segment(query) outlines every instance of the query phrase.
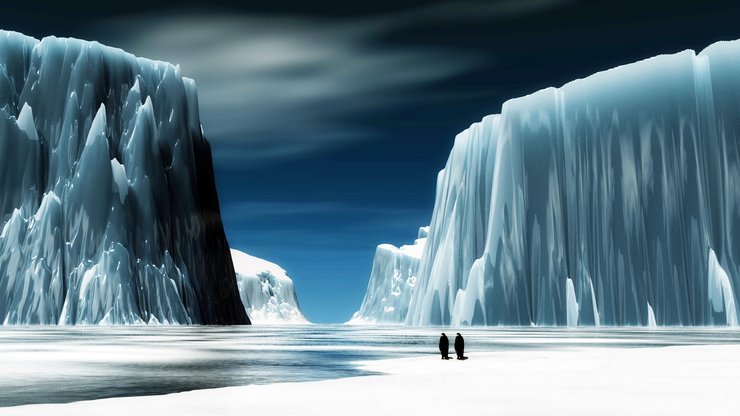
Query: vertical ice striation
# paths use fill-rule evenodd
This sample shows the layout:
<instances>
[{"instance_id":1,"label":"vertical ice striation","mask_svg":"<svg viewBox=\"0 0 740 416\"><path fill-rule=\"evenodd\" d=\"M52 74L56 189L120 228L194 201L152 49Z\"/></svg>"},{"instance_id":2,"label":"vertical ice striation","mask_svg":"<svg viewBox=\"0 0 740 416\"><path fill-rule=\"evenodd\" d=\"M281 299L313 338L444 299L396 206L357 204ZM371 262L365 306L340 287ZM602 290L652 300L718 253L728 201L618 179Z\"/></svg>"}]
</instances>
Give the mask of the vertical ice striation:
<instances>
[{"instance_id":1,"label":"vertical ice striation","mask_svg":"<svg viewBox=\"0 0 740 416\"><path fill-rule=\"evenodd\" d=\"M578 325L579 319L579 306L576 298L574 286L572 280L566 277L566 299L567 321L567 326L574 326Z\"/></svg>"},{"instance_id":2,"label":"vertical ice striation","mask_svg":"<svg viewBox=\"0 0 740 416\"><path fill-rule=\"evenodd\" d=\"M710 316L710 323L725 324L736 326L738 325L738 314L736 306L734 292L729 277L718 262L715 252L710 249L708 264L708 294L711 307Z\"/></svg>"},{"instance_id":3,"label":"vertical ice striation","mask_svg":"<svg viewBox=\"0 0 740 416\"><path fill-rule=\"evenodd\" d=\"M740 41L715 43L697 55L692 51L658 56L505 102L500 115L488 116L457 136L445 169L438 176L436 200L426 248L420 264L417 283L405 320L406 324L533 325L597 325L736 325L740 262L740 110Z\"/></svg>"},{"instance_id":4,"label":"vertical ice striation","mask_svg":"<svg viewBox=\"0 0 740 416\"><path fill-rule=\"evenodd\" d=\"M647 322L648 322L647 326L650 327L656 327L657 325L655 318L654 312L651 306L648 303L647 307L648 313L648 317Z\"/></svg>"},{"instance_id":5,"label":"vertical ice striation","mask_svg":"<svg viewBox=\"0 0 740 416\"><path fill-rule=\"evenodd\" d=\"M100 324L171 323L236 324L249 322L239 299L232 263L220 218L209 145L201 133L194 82L181 76L178 67L140 58L93 42L49 37L40 41L12 32L0 31L0 260L0 321L4 324Z\"/></svg>"},{"instance_id":6,"label":"vertical ice striation","mask_svg":"<svg viewBox=\"0 0 740 416\"><path fill-rule=\"evenodd\" d=\"M253 324L308 323L299 306L293 282L284 269L275 264L231 248L231 253L236 273L237 283L242 302Z\"/></svg>"},{"instance_id":7,"label":"vertical ice striation","mask_svg":"<svg viewBox=\"0 0 740 416\"><path fill-rule=\"evenodd\" d=\"M400 323L405 319L411 298L415 289L421 256L424 250L429 227L420 227L418 237L412 245L405 245L398 248L389 244L382 244L377 247L366 294L360 309L355 313L349 323L355 324L376 323Z\"/></svg>"}]
</instances>

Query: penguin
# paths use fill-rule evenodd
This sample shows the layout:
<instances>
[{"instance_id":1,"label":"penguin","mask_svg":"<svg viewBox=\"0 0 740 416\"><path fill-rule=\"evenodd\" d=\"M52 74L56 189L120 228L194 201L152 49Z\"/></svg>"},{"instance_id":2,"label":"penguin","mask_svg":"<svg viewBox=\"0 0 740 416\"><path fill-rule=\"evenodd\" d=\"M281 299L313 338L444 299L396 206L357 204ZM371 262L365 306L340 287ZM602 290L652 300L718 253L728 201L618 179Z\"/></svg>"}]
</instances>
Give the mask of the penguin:
<instances>
[{"instance_id":1,"label":"penguin","mask_svg":"<svg viewBox=\"0 0 740 416\"><path fill-rule=\"evenodd\" d=\"M460 333L457 333L456 336L454 344L454 348L458 359L460 360L465 358L464 355L464 340Z\"/></svg>"},{"instance_id":2,"label":"penguin","mask_svg":"<svg viewBox=\"0 0 740 416\"><path fill-rule=\"evenodd\" d=\"M439 342L439 349L443 360L449 359L449 341L445 333L442 333Z\"/></svg>"}]
</instances>

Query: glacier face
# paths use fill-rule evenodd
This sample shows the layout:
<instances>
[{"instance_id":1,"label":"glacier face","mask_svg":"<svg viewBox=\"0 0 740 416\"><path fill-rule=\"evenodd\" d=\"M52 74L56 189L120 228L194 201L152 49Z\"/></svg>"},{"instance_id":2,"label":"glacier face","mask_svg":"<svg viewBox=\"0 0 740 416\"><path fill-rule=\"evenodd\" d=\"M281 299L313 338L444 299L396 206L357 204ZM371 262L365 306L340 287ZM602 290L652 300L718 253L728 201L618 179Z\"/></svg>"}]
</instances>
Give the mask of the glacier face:
<instances>
[{"instance_id":1,"label":"glacier face","mask_svg":"<svg viewBox=\"0 0 740 416\"><path fill-rule=\"evenodd\" d=\"M284 269L275 264L231 248L231 254L235 270L238 288L243 305L253 324L308 323L299 306L293 282Z\"/></svg>"},{"instance_id":2,"label":"glacier face","mask_svg":"<svg viewBox=\"0 0 740 416\"><path fill-rule=\"evenodd\" d=\"M429 235L405 323L417 325L737 325L737 303L740 274L740 110L740 41L714 43L699 54L689 51L647 59L506 102L500 114L489 116L458 135L446 166L438 177L437 194Z\"/></svg>"},{"instance_id":3,"label":"glacier face","mask_svg":"<svg viewBox=\"0 0 740 416\"><path fill-rule=\"evenodd\" d=\"M426 244L429 227L420 227L418 237L412 245L405 245L398 248L389 244L382 244L377 247L366 294L360 309L355 313L349 323L353 324L396 323L402 322L407 315L409 303L414 292L421 258Z\"/></svg>"},{"instance_id":4,"label":"glacier face","mask_svg":"<svg viewBox=\"0 0 740 416\"><path fill-rule=\"evenodd\" d=\"M111 324L158 323L249 324L238 295L232 263L220 216L209 145L202 134L194 82L180 75L179 67L140 58L93 42L49 37L39 41L14 32L0 31L0 319L5 324Z\"/></svg>"}]
</instances>

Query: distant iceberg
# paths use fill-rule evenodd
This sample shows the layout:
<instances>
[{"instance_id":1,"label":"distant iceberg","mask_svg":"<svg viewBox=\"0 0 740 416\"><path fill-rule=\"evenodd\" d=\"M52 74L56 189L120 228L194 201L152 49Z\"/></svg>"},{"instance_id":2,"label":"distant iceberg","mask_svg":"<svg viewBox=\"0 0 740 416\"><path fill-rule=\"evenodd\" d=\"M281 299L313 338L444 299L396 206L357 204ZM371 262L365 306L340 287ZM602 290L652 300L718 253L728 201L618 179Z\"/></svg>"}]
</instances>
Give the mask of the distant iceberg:
<instances>
[{"instance_id":1,"label":"distant iceberg","mask_svg":"<svg viewBox=\"0 0 740 416\"><path fill-rule=\"evenodd\" d=\"M458 135L445 169L439 174L433 216L414 291L403 323L418 325L738 325L737 299L740 282L740 104L740 41L714 43L697 55L692 50L657 57L608 70L557 88L549 88L505 102L500 115L490 115Z\"/></svg>"},{"instance_id":2,"label":"distant iceberg","mask_svg":"<svg viewBox=\"0 0 740 416\"><path fill-rule=\"evenodd\" d=\"M14 32L0 31L0 323L5 324L243 324L250 323L239 298L233 267L220 216L209 145L201 131L195 82L181 76L179 67L141 58L94 42L48 37L40 41Z\"/></svg>"},{"instance_id":3,"label":"distant iceberg","mask_svg":"<svg viewBox=\"0 0 740 416\"><path fill-rule=\"evenodd\" d=\"M231 255L233 260L239 292L243 304L253 324L308 323L300 308L292 279L287 274L283 268L275 264L231 248Z\"/></svg>"},{"instance_id":4,"label":"distant iceberg","mask_svg":"<svg viewBox=\"0 0 740 416\"><path fill-rule=\"evenodd\" d=\"M382 244L377 247L366 294L360 309L355 313L349 323L355 324L398 323L404 320L408 311L408 307L415 288L421 258L423 254L429 227L420 227L418 237L412 245L405 245L398 248L389 244Z\"/></svg>"}]
</instances>

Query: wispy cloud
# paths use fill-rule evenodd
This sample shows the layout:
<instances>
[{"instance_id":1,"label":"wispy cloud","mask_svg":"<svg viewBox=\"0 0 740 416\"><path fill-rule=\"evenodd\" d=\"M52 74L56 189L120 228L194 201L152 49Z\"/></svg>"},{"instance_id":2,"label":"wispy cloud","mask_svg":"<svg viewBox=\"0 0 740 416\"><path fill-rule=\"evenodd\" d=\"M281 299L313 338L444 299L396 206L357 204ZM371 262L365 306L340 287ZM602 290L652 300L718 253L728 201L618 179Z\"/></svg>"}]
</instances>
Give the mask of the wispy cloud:
<instances>
[{"instance_id":1,"label":"wispy cloud","mask_svg":"<svg viewBox=\"0 0 740 416\"><path fill-rule=\"evenodd\" d=\"M444 1L388 15L386 20L394 26L406 25L419 22L448 21L454 20L460 22L486 20L497 20L515 17L548 10L573 2L574 0L476 0L472 1Z\"/></svg>"},{"instance_id":2,"label":"wispy cloud","mask_svg":"<svg viewBox=\"0 0 740 416\"><path fill-rule=\"evenodd\" d=\"M246 248L252 247L312 250L324 250L328 249L340 251L373 248L377 243L375 233L382 229L387 242L403 244L413 241L417 226L429 221L430 213L428 208L406 208L389 205L372 206L365 204L342 202L335 202L235 201L222 205L222 217L230 233L230 242L236 246Z\"/></svg>"},{"instance_id":3,"label":"wispy cloud","mask_svg":"<svg viewBox=\"0 0 740 416\"><path fill-rule=\"evenodd\" d=\"M384 223L395 222L403 224L410 224L407 220L410 216L415 220L428 214L428 209L417 209L392 206L373 206L343 202L334 202L322 201L318 202L302 201L298 202L276 201L234 201L222 205L222 216L226 222L234 224L241 223L262 223L268 221L283 222L292 226L296 221L305 222L305 218L309 217L330 219L341 215L347 222L361 228L365 226L371 227L378 223Z\"/></svg>"},{"instance_id":4,"label":"wispy cloud","mask_svg":"<svg viewBox=\"0 0 740 416\"><path fill-rule=\"evenodd\" d=\"M240 201L224 204L222 211L222 216L231 222L250 221L261 221L272 218L281 218L311 215L323 215L335 213L343 211L347 209L345 205L332 202L294 202L256 201Z\"/></svg>"},{"instance_id":5,"label":"wispy cloud","mask_svg":"<svg viewBox=\"0 0 740 416\"><path fill-rule=\"evenodd\" d=\"M363 120L373 111L429 99L428 86L472 70L491 58L475 51L383 42L384 36L412 24L450 18L462 20L523 13L560 3L556 0L510 1L499 2L466 2L446 3L372 18L331 20L303 17L282 17L255 15L238 15L216 10L196 10L174 14L170 12L128 16L102 22L94 29L103 40L139 55L180 64L183 74L196 80L199 92L202 123L210 140L215 143L214 156L219 163L245 163L291 157L376 137L380 133Z\"/></svg>"}]
</instances>

